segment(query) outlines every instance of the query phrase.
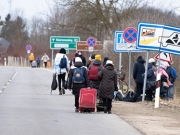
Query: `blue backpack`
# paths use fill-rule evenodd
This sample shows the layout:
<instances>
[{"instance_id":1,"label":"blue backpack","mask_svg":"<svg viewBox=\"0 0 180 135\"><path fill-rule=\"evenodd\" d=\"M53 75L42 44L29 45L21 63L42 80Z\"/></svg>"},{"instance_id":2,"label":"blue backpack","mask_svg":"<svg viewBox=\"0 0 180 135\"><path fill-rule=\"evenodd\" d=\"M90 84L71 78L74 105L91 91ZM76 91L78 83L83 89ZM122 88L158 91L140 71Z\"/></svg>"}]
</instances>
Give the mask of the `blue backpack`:
<instances>
[{"instance_id":1,"label":"blue backpack","mask_svg":"<svg viewBox=\"0 0 180 135\"><path fill-rule=\"evenodd\" d=\"M60 65L59 65L61 69L64 68L66 68L67 64L67 60L65 56L65 54L62 59L61 57Z\"/></svg>"},{"instance_id":2,"label":"blue backpack","mask_svg":"<svg viewBox=\"0 0 180 135\"><path fill-rule=\"evenodd\" d=\"M75 68L74 71L72 79L73 83L84 83L85 81L84 74L84 70L81 68Z\"/></svg>"}]
</instances>

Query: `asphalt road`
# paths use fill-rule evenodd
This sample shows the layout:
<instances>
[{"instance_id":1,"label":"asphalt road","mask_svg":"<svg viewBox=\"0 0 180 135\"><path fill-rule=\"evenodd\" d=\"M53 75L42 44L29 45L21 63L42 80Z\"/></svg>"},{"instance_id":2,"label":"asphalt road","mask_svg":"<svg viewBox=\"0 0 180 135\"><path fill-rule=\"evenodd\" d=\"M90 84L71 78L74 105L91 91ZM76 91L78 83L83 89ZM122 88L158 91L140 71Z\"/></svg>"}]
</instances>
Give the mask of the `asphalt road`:
<instances>
[{"instance_id":1,"label":"asphalt road","mask_svg":"<svg viewBox=\"0 0 180 135\"><path fill-rule=\"evenodd\" d=\"M121 135L142 135L138 131L131 126L116 115L115 114L93 113L82 113L84 114L74 112L74 98L70 91L66 91L66 95L58 95L58 90L54 91L52 95L50 93L50 87L52 79L52 71L45 69L41 69L26 67L28 68L10 67L0 67L1 78L0 85L0 91L2 91L0 95L0 135Z\"/></svg>"}]
</instances>

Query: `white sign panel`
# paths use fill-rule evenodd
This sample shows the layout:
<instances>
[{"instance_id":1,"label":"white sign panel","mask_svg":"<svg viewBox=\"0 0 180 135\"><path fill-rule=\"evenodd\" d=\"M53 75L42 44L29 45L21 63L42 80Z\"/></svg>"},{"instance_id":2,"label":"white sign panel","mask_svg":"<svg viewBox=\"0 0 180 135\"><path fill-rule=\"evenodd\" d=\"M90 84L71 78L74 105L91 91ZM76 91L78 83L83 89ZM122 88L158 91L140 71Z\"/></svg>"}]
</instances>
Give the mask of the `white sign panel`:
<instances>
[{"instance_id":1,"label":"white sign panel","mask_svg":"<svg viewBox=\"0 0 180 135\"><path fill-rule=\"evenodd\" d=\"M142 50L136 49L136 42L132 43L128 43L124 40L123 35L123 31L115 31L115 35L113 36L115 36L114 41L114 51L117 52L130 52L128 51L135 52L142 52Z\"/></svg>"},{"instance_id":2,"label":"white sign panel","mask_svg":"<svg viewBox=\"0 0 180 135\"><path fill-rule=\"evenodd\" d=\"M142 49L159 51L164 52L176 54L180 55L180 28L163 25L158 24L140 23L138 25L137 48L139 49Z\"/></svg>"}]
</instances>

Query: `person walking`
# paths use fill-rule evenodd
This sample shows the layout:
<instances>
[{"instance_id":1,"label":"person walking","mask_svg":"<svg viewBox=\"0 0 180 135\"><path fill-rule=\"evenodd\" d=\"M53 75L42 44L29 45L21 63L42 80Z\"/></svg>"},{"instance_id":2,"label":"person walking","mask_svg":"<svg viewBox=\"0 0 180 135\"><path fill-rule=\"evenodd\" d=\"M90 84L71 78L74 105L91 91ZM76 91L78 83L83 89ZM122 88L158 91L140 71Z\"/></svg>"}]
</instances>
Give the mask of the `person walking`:
<instances>
[{"instance_id":1,"label":"person walking","mask_svg":"<svg viewBox=\"0 0 180 135\"><path fill-rule=\"evenodd\" d=\"M88 77L90 85L91 88L95 88L97 91L98 94L99 92L99 87L100 83L98 79L98 73L103 67L101 63L101 55L97 54L95 57L95 61L94 59L92 66L91 64L88 71Z\"/></svg>"},{"instance_id":2,"label":"person walking","mask_svg":"<svg viewBox=\"0 0 180 135\"><path fill-rule=\"evenodd\" d=\"M75 60L74 66L72 66L69 72L69 82L68 89L71 90L72 88L72 94L74 95L75 99L75 112L79 112L79 99L80 89L83 88L87 88L89 87L88 78L87 71L85 67L83 66L84 64L82 63L82 59L80 57L76 57Z\"/></svg>"},{"instance_id":3,"label":"person walking","mask_svg":"<svg viewBox=\"0 0 180 135\"><path fill-rule=\"evenodd\" d=\"M29 57L30 65L32 68L32 63L34 60L34 54L32 52Z\"/></svg>"},{"instance_id":4,"label":"person walking","mask_svg":"<svg viewBox=\"0 0 180 135\"><path fill-rule=\"evenodd\" d=\"M66 55L66 50L63 48L61 48L59 52L59 53L56 54L54 64L54 72L57 76L58 74L58 83L59 91L59 95L65 94L65 81L66 71L67 73L70 69L69 62L67 61L69 61L67 56ZM61 83L62 80L62 84ZM62 87L60 86L62 85Z\"/></svg>"},{"instance_id":5,"label":"person walking","mask_svg":"<svg viewBox=\"0 0 180 135\"><path fill-rule=\"evenodd\" d=\"M145 73L145 69L144 65L145 61L142 57L143 56L139 56L137 59L136 63L134 64L133 73L133 78L135 81L136 85L136 89L135 93L136 97L136 101L141 101L141 96L143 89L143 80L144 82L143 74Z\"/></svg>"},{"instance_id":6,"label":"person walking","mask_svg":"<svg viewBox=\"0 0 180 135\"><path fill-rule=\"evenodd\" d=\"M37 67L41 68L40 67L40 61L41 61L39 57L38 57L36 61L37 63Z\"/></svg>"},{"instance_id":7,"label":"person walking","mask_svg":"<svg viewBox=\"0 0 180 135\"><path fill-rule=\"evenodd\" d=\"M42 56L41 60L45 63L44 64L45 69L47 67L47 63L49 60L49 58L47 54L46 53Z\"/></svg>"},{"instance_id":8,"label":"person walking","mask_svg":"<svg viewBox=\"0 0 180 135\"><path fill-rule=\"evenodd\" d=\"M83 66L86 66L86 60L84 56L82 55L82 51L78 51L78 56L79 54L78 58L79 56L82 60L83 64Z\"/></svg>"},{"instance_id":9,"label":"person walking","mask_svg":"<svg viewBox=\"0 0 180 135\"><path fill-rule=\"evenodd\" d=\"M114 65L112 61L111 60L107 60L105 67L98 72L98 78L100 82L99 91L99 96L102 98L104 107L104 113L112 114L111 113L112 104L112 100L114 97L114 91L117 91L118 90L117 85L117 77L116 73L114 69Z\"/></svg>"}]
</instances>

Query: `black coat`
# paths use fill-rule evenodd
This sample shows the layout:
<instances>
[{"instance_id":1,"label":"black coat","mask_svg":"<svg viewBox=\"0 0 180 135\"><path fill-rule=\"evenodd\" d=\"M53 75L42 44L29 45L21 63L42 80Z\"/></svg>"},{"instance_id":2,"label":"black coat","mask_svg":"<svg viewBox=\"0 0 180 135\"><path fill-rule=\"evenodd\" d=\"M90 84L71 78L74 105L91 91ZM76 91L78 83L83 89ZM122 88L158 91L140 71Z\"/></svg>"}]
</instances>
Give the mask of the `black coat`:
<instances>
[{"instance_id":1,"label":"black coat","mask_svg":"<svg viewBox=\"0 0 180 135\"><path fill-rule=\"evenodd\" d=\"M152 67L152 64L150 63L148 63L148 68L147 77L147 81L155 81L155 76L154 71Z\"/></svg>"},{"instance_id":2,"label":"black coat","mask_svg":"<svg viewBox=\"0 0 180 135\"><path fill-rule=\"evenodd\" d=\"M79 95L80 90L81 88L85 88L89 87L88 79L87 72L87 71L85 67L83 67L83 63L81 62L75 62L74 67L71 68L69 72L69 82L68 89L72 89L73 90L73 94L75 95ZM85 82L80 84L74 83L72 81L73 76L74 72L74 69L78 67L80 67L84 70L84 74Z\"/></svg>"},{"instance_id":3,"label":"black coat","mask_svg":"<svg viewBox=\"0 0 180 135\"><path fill-rule=\"evenodd\" d=\"M86 60L84 56L83 55L79 55L79 56L82 60L83 66L86 66Z\"/></svg>"},{"instance_id":4,"label":"black coat","mask_svg":"<svg viewBox=\"0 0 180 135\"><path fill-rule=\"evenodd\" d=\"M138 58L136 63L134 65L133 73L133 77L136 83L143 83L144 79L143 74L145 73L145 69L144 64L145 62L143 58L141 57L139 58Z\"/></svg>"},{"instance_id":5,"label":"black coat","mask_svg":"<svg viewBox=\"0 0 180 135\"><path fill-rule=\"evenodd\" d=\"M117 91L117 76L113 65L107 64L109 65L104 66L106 67L104 68L100 71L98 73L98 77L100 81L99 91L100 93L99 92L100 97L108 99L113 99L114 97L114 91Z\"/></svg>"}]
</instances>

